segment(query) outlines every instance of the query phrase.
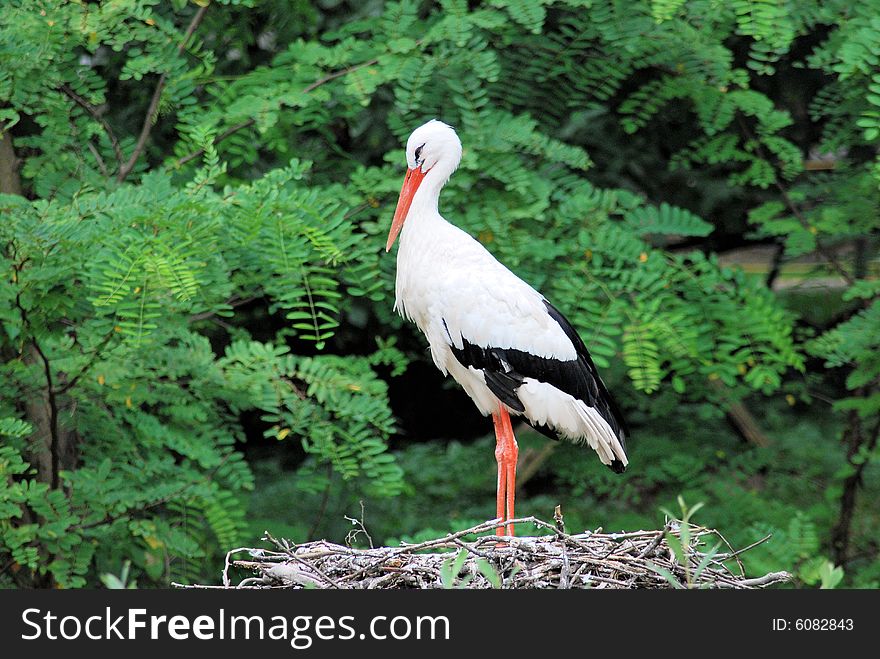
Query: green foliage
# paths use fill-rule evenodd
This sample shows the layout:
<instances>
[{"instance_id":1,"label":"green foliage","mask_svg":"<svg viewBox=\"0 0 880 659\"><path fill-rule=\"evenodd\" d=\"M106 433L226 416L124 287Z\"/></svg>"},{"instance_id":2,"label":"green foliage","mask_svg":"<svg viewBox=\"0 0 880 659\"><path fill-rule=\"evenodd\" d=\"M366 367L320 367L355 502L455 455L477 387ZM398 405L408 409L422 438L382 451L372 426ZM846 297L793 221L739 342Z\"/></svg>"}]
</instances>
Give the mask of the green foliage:
<instances>
[{"instance_id":1,"label":"green foliage","mask_svg":"<svg viewBox=\"0 0 880 659\"><path fill-rule=\"evenodd\" d=\"M126 561L123 565L119 576L110 573L102 574L100 578L105 587L113 590L136 589L137 585L136 581L129 581L129 577L131 565L131 561Z\"/></svg>"},{"instance_id":2,"label":"green foliage","mask_svg":"<svg viewBox=\"0 0 880 659\"><path fill-rule=\"evenodd\" d=\"M721 542L716 543L712 548L698 547L699 541L692 536L693 529L691 520L694 515L704 505L701 501L693 506L687 505L680 494L676 499L680 510L678 514L663 510L667 518L667 529L671 527L676 528L677 534L668 529L664 534L665 539L684 575L683 583L667 569L653 564L652 569L662 576L675 588L693 588L706 568L711 564L717 555ZM699 550L702 555L700 562L696 565L692 564L694 550Z\"/></svg>"},{"instance_id":3,"label":"green foliage","mask_svg":"<svg viewBox=\"0 0 880 659\"><path fill-rule=\"evenodd\" d=\"M467 575L462 578L459 577L468 555L467 549L462 549L455 556L448 559L441 565L440 573L442 586L444 589L465 588L473 576Z\"/></svg>"},{"instance_id":4,"label":"green foliage","mask_svg":"<svg viewBox=\"0 0 880 659\"><path fill-rule=\"evenodd\" d=\"M385 381L425 354L392 311L393 260L380 251L402 170L402 142L413 127L434 116L457 127L466 151L442 201L443 212L567 312L645 440L637 440L639 472L623 483L592 473L599 493L616 487L630 504L665 480L708 488L710 505L724 498L699 476L720 461L708 437L684 452L666 440L652 457L652 430L689 409L705 422L739 399L783 392L806 404L819 389L860 431L849 428L846 465L834 464L837 490L862 482L878 449L869 437L880 412L880 309L871 260L876 253L880 125L880 8L876 3L679 0L518 0L358 3L197 3L124 0L107 4L15 1L0 8L0 134L17 159L2 183L0 238L5 275L0 280L0 472L0 561L16 564L18 584L80 586L132 565L130 578L145 586L210 574L218 552L250 531L244 502L255 481L241 444L259 434L297 446L295 471L285 492L316 504L333 488L381 500L411 494L423 459L467 450L459 444L388 453L395 429ZM761 279L724 263L712 252L731 238L779 245L781 267L815 254L811 275L842 280L846 313L812 328ZM815 583L833 584L838 572L823 569L830 518L807 511L817 543L773 560L810 562ZM735 477L770 467L766 457L730 447ZM486 493L475 478L435 488L442 500ZM425 529L425 516L401 515L396 537ZM583 477L562 467L555 480L583 493ZM441 529L484 513L472 510L430 523ZM743 494L721 512L740 506L762 517ZM801 535L773 514L773 526L801 540ZM287 516L283 522L304 535L310 526ZM828 439L810 436L828 452Z\"/></svg>"},{"instance_id":5,"label":"green foliage","mask_svg":"<svg viewBox=\"0 0 880 659\"><path fill-rule=\"evenodd\" d=\"M382 298L377 256L336 185L312 181L308 162L294 158L247 182L230 178L214 146L208 116L182 131L182 144L198 144L205 152L185 176L138 162L135 185L108 178L117 146L129 155L135 142L113 136L126 127L121 114L104 123L95 108L107 101L107 84L165 77L159 114L194 106L196 82L212 70L216 57L196 44L180 55L168 50L167 42L182 43L184 26L165 8L149 2L96 7L51 3L40 16L19 2L3 8L0 55L6 60L39 43L24 67L4 67L2 102L10 106L3 129L12 129L25 109L35 123L15 139L15 147L27 152L20 173L33 198L0 196L5 218L0 233L7 273L0 288L4 301L1 380L7 395L0 407L3 480L0 543L4 562L14 562L20 583L81 586L130 559L143 584L204 578L207 562L219 549L239 542L246 527L242 493L253 488L253 476L236 445L243 439L240 414L258 412L267 435L301 443L318 468L327 465L346 479L360 479L368 492L389 496L400 491L402 474L385 447L394 426L384 384L372 366L391 363L399 373L403 356L385 341L375 355L344 358L335 355L293 356L287 342L298 339L323 349L351 300ZM236 325L235 307L251 300L264 300L266 312L285 321L281 330L255 341L248 328ZM96 59L115 60L104 78ZM46 402L26 403L41 390Z\"/></svg>"}]
</instances>

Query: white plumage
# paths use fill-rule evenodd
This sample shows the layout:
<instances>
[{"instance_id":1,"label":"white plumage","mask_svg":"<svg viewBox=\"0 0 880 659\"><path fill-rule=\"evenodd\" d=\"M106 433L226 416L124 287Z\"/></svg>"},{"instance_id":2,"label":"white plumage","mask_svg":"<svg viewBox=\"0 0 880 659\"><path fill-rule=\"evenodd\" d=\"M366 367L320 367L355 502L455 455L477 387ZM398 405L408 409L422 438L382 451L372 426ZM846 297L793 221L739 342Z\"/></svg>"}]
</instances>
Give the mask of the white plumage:
<instances>
[{"instance_id":1,"label":"white plumage","mask_svg":"<svg viewBox=\"0 0 880 659\"><path fill-rule=\"evenodd\" d=\"M438 211L439 192L460 162L462 148L454 129L436 119L416 129L408 140L406 154L409 168L386 247L390 249L399 231L395 309L415 323L427 338L436 367L459 382L484 415L506 413L522 416L535 427L543 426L572 441L586 443L597 452L601 461L620 470L627 465L624 424L576 332L542 295L501 264L477 240L445 220Z\"/></svg>"}]
</instances>

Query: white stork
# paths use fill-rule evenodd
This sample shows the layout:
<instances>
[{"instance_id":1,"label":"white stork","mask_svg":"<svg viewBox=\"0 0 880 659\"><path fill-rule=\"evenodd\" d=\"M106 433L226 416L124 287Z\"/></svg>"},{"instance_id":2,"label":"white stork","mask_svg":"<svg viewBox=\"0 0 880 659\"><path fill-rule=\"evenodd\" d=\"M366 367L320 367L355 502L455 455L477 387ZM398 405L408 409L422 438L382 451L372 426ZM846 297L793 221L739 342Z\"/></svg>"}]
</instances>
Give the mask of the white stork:
<instances>
[{"instance_id":1,"label":"white stork","mask_svg":"<svg viewBox=\"0 0 880 659\"><path fill-rule=\"evenodd\" d=\"M492 415L496 436L495 454L498 465L497 516L502 522L497 535L505 534L504 522L514 518L515 479L518 450L509 415L521 416L535 429L554 439L562 437L594 449L602 462L619 474L628 463L625 447L626 427L620 411L602 381L583 342L571 324L543 296L500 263L477 240L444 219L437 210L440 191L459 164L463 149L454 128L434 119L414 130L406 145L407 170L385 249L389 251L400 233L397 261L395 309L418 326L427 338L435 365L445 374L452 374L484 415ZM513 524L507 524L506 535L514 535Z\"/></svg>"}]
</instances>

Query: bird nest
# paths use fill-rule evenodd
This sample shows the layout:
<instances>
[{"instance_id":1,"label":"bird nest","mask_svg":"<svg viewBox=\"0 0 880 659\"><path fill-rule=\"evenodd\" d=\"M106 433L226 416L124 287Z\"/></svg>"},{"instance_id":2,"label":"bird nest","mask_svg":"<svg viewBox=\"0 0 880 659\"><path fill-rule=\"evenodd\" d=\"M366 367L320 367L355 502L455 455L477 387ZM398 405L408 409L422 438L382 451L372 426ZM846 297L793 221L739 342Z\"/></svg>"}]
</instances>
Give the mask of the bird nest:
<instances>
[{"instance_id":1,"label":"bird nest","mask_svg":"<svg viewBox=\"0 0 880 659\"><path fill-rule=\"evenodd\" d=\"M529 523L548 533L535 536L501 537L489 534L496 528L497 519L426 542L390 547L353 548L321 540L299 544L264 536L274 549L238 548L227 553L221 585L181 587L261 589L268 588L401 589L460 588L482 589L609 588L760 588L792 579L786 571L747 579L739 555L768 538L736 552L716 530L670 520L663 529L615 533L596 531L571 534L534 517L513 520L521 529Z\"/></svg>"}]
</instances>

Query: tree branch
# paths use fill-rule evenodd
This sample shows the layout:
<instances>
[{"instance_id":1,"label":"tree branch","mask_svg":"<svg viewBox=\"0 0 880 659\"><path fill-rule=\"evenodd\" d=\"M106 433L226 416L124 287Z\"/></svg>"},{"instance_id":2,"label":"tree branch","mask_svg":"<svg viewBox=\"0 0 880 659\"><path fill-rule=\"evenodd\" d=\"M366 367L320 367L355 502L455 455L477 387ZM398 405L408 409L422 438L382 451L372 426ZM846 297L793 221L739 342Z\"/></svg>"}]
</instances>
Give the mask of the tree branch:
<instances>
[{"instance_id":1,"label":"tree branch","mask_svg":"<svg viewBox=\"0 0 880 659\"><path fill-rule=\"evenodd\" d=\"M232 308L235 308L241 306L258 299L264 296L255 294L242 298L231 298L225 302ZM197 322L203 320L210 319L217 315L217 311L207 311L189 316L188 322Z\"/></svg>"},{"instance_id":2,"label":"tree branch","mask_svg":"<svg viewBox=\"0 0 880 659\"><path fill-rule=\"evenodd\" d=\"M851 412L850 417L850 425L847 431L849 435L847 454L847 462L852 467L852 471L843 482L843 492L840 499L840 514L832 532L832 547L835 563L839 565L846 565L849 559L849 550L852 520L855 512L857 491L862 482L864 472L871 460L871 455L877 446L880 435L880 421L879 419L867 436L863 433L863 425L856 412ZM863 451L865 459L857 459Z\"/></svg>"},{"instance_id":3,"label":"tree branch","mask_svg":"<svg viewBox=\"0 0 880 659\"><path fill-rule=\"evenodd\" d=\"M303 93L308 93L328 82L351 73L362 68L374 65L378 62L378 57L344 69L333 72L309 84L303 89ZM213 144L216 146L232 135L255 124L257 119L251 118L229 128L228 128L214 139ZM203 155L205 150L200 148L178 159L174 164L174 168L178 168L191 161Z\"/></svg>"},{"instance_id":4,"label":"tree branch","mask_svg":"<svg viewBox=\"0 0 880 659\"><path fill-rule=\"evenodd\" d=\"M96 121L100 123L112 146L117 162L117 170L121 170L124 162L124 157L118 140L112 128L93 104L78 94L68 85L64 83L59 88L64 94L82 108ZM103 162L99 158L99 163Z\"/></svg>"},{"instance_id":5,"label":"tree branch","mask_svg":"<svg viewBox=\"0 0 880 659\"><path fill-rule=\"evenodd\" d=\"M102 340L98 347L93 352L90 360L82 367L78 373L74 376L63 386L53 392L57 395L62 395L74 387L83 376L89 371L100 356L101 352L107 345L115 334L112 329Z\"/></svg>"},{"instance_id":6,"label":"tree branch","mask_svg":"<svg viewBox=\"0 0 880 659\"><path fill-rule=\"evenodd\" d=\"M117 176L117 182L123 182L133 169L145 147L153 126L155 116L158 110L159 103L167 81L167 73L162 73L158 81L143 121L142 128L134 149L128 160L120 166ZM200 7L192 19L178 48L178 55L183 54L191 37L201 22L209 6L207 5Z\"/></svg>"},{"instance_id":7,"label":"tree branch","mask_svg":"<svg viewBox=\"0 0 880 659\"><path fill-rule=\"evenodd\" d=\"M850 285L855 284L855 279L842 265L837 259L832 250L825 245L817 236L816 238L816 246L817 250L840 276ZM775 184L787 206L805 230L810 231L810 225L808 221L790 197L786 189L777 178Z\"/></svg>"},{"instance_id":8,"label":"tree branch","mask_svg":"<svg viewBox=\"0 0 880 659\"><path fill-rule=\"evenodd\" d=\"M31 334L30 341L33 350L42 362L46 383L45 391L49 409L48 420L49 447L50 459L48 481L52 489L57 489L59 485L60 460L60 449L58 419L58 406L54 388L54 382L49 360L36 339L27 312L21 302L20 292L15 295L15 305L19 312L22 322L22 327L29 329ZM40 474L45 478L47 474Z\"/></svg>"},{"instance_id":9,"label":"tree branch","mask_svg":"<svg viewBox=\"0 0 880 659\"><path fill-rule=\"evenodd\" d=\"M851 286L856 280L840 263L832 250L825 245L817 236L815 240L816 249L826 260L831 267ZM786 188L779 180L778 176L774 176L774 183L780 194L785 204L805 230L810 232L811 227L809 222L791 198ZM760 157L767 161L771 162L759 140L755 139L741 115L737 114L737 121L746 138L755 143Z\"/></svg>"}]
</instances>

